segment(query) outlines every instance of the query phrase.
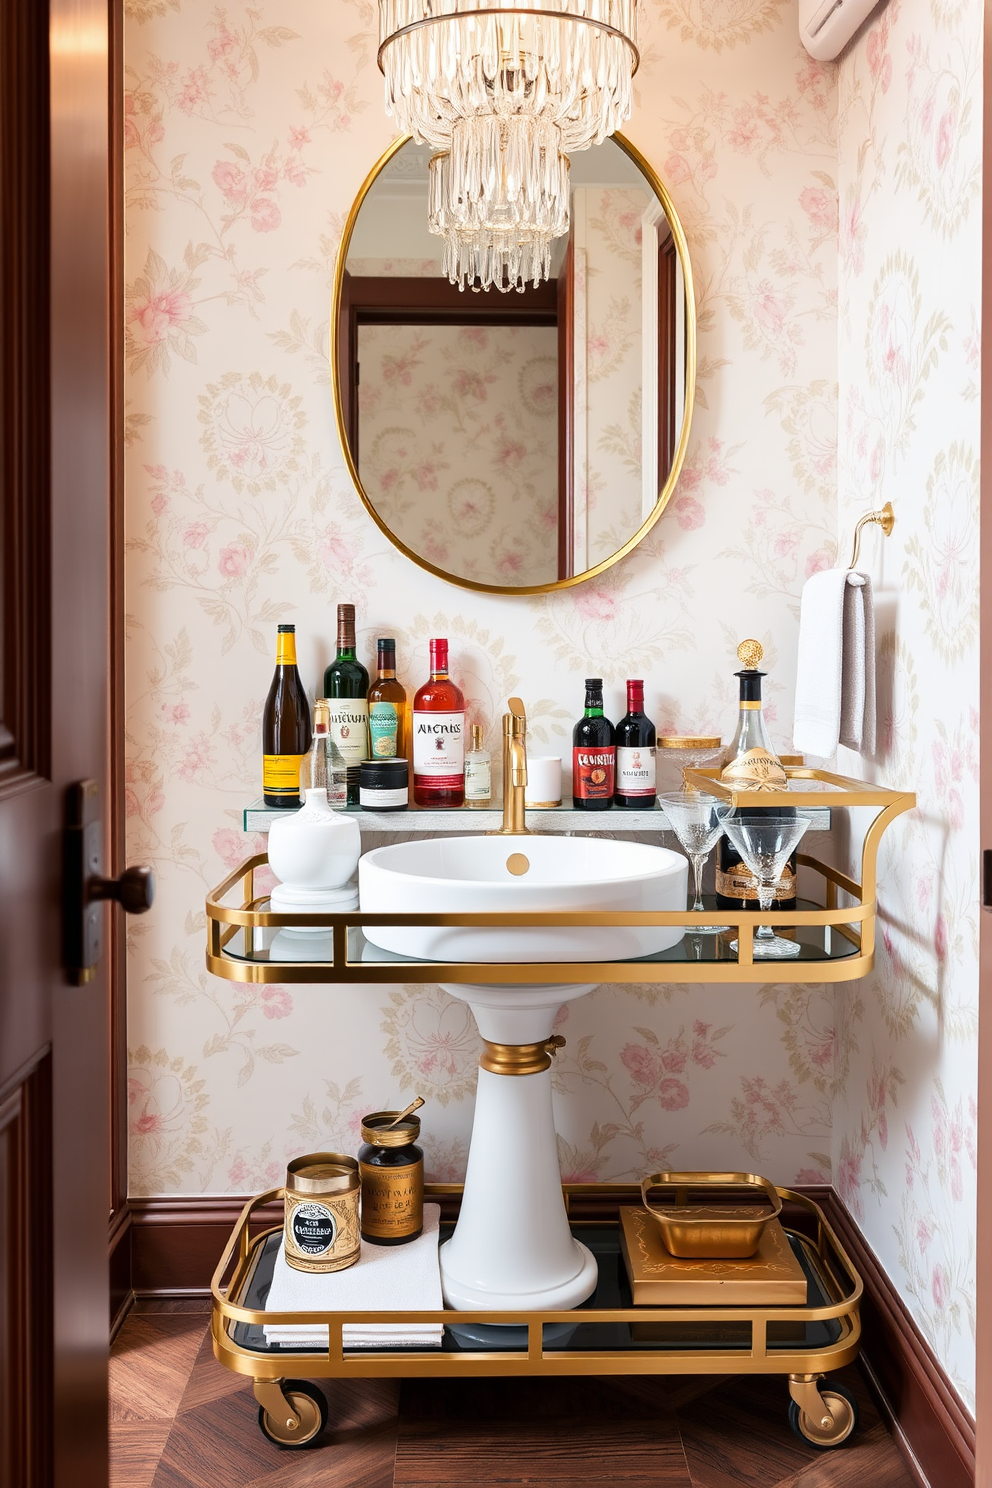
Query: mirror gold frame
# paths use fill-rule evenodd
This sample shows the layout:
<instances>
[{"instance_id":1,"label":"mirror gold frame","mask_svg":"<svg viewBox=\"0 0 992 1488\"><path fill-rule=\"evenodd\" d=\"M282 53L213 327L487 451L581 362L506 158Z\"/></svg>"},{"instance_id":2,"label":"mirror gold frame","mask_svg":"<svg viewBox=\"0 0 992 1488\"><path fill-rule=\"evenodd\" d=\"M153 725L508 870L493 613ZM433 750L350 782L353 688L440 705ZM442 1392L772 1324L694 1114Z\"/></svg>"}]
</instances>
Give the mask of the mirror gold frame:
<instances>
[{"instance_id":1,"label":"mirror gold frame","mask_svg":"<svg viewBox=\"0 0 992 1488\"><path fill-rule=\"evenodd\" d=\"M338 329L346 265L355 224L368 193L387 164L412 138L409 134L398 137L381 156L364 181L348 214L339 249L332 292L329 347L335 419L339 439L349 472L367 512L389 541L418 567L451 584L478 592L506 595L530 595L547 593L575 586L599 575L633 551L656 523L672 497L685 460L694 408L696 369L696 309L692 273L685 231L667 188L639 150L620 133L609 136L638 167L665 210L680 259L685 290L685 396L682 426L670 469L653 510L629 540L610 557L579 574L536 585L493 585L457 576L433 564L410 549L384 522L366 492L353 457L345 422L338 340Z\"/></svg>"}]
</instances>

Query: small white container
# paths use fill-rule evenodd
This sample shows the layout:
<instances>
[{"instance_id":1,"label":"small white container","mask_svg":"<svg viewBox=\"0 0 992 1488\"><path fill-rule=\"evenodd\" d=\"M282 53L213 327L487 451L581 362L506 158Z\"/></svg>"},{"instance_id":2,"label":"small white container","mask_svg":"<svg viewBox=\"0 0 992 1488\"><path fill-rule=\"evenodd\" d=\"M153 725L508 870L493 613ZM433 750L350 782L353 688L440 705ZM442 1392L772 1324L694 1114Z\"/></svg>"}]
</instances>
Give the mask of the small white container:
<instances>
[{"instance_id":1,"label":"small white container","mask_svg":"<svg viewBox=\"0 0 992 1488\"><path fill-rule=\"evenodd\" d=\"M340 891L354 875L361 853L360 830L355 820L329 805L325 788L307 789L304 805L299 811L273 822L270 828L268 842L269 864L282 886L282 893L274 891L273 898L281 908L308 908L314 911L337 909L342 898Z\"/></svg>"},{"instance_id":2,"label":"small white container","mask_svg":"<svg viewBox=\"0 0 992 1488\"><path fill-rule=\"evenodd\" d=\"M527 763L528 780L525 789L525 805L529 808L553 807L561 805L562 795L562 762L560 757L536 757L528 756Z\"/></svg>"}]
</instances>

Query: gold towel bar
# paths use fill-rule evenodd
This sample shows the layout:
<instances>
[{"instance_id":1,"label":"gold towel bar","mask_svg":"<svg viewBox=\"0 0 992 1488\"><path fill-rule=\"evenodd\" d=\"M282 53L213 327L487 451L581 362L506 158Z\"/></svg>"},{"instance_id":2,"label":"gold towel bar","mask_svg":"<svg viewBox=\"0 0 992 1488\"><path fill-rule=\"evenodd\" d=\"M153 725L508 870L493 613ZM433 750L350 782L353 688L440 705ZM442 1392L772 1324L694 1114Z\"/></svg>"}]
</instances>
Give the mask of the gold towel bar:
<instances>
[{"instance_id":1,"label":"gold towel bar","mask_svg":"<svg viewBox=\"0 0 992 1488\"><path fill-rule=\"evenodd\" d=\"M848 566L852 570L856 567L859 555L862 529L869 524L876 524L880 526L884 535L888 536L892 532L895 520L894 513L891 502L886 502L881 509L870 511L862 516L858 521L855 528L853 550L851 560Z\"/></svg>"}]
</instances>

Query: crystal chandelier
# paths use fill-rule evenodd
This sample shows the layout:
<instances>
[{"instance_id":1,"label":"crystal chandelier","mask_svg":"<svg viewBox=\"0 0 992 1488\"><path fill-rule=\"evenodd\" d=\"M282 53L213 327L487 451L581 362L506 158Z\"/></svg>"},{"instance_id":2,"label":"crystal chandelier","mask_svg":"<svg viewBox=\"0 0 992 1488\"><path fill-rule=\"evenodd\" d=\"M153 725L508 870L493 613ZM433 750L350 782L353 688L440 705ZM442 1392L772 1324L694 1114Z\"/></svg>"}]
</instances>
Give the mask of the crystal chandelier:
<instances>
[{"instance_id":1,"label":"crystal chandelier","mask_svg":"<svg viewBox=\"0 0 992 1488\"><path fill-rule=\"evenodd\" d=\"M632 81L639 59L635 38L636 0L544 0L542 5L525 4L520 0L380 0L380 44L378 59L386 83L386 106L400 127L437 150L449 147L454 123L488 113L504 116L530 115L557 124L561 131L560 149L568 153L595 145L617 130L631 113Z\"/></svg>"},{"instance_id":2,"label":"crystal chandelier","mask_svg":"<svg viewBox=\"0 0 992 1488\"><path fill-rule=\"evenodd\" d=\"M443 154L431 162L431 230L445 239L445 269L453 283L510 288L549 277L552 239L568 231L569 153L601 142L624 122L631 110L632 77L639 59L635 41L636 0L547 0L539 7L517 0L381 0L379 64L385 78L387 108L402 129Z\"/></svg>"}]
</instances>

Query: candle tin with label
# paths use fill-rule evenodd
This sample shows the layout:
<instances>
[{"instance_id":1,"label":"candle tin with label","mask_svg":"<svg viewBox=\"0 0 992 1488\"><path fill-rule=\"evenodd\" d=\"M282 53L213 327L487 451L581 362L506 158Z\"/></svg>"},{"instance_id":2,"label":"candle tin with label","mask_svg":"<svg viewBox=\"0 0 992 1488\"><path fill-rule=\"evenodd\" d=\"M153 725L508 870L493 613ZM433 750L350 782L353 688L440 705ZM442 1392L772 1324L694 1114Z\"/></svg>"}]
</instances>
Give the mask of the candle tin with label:
<instances>
[{"instance_id":1,"label":"candle tin with label","mask_svg":"<svg viewBox=\"0 0 992 1488\"><path fill-rule=\"evenodd\" d=\"M360 804L363 809L375 811L390 811L407 809L409 802L409 785L408 762L405 758L395 758L369 760L362 763L360 770Z\"/></svg>"},{"instance_id":2,"label":"candle tin with label","mask_svg":"<svg viewBox=\"0 0 992 1488\"><path fill-rule=\"evenodd\" d=\"M380 1245L397 1245L416 1239L423 1231L424 1152L415 1143L420 1134L420 1120L411 1114L396 1125L390 1125L399 1113L395 1111L373 1112L363 1118L361 1130L363 1145L358 1152L362 1191L361 1235L364 1240Z\"/></svg>"},{"instance_id":3,"label":"candle tin with label","mask_svg":"<svg viewBox=\"0 0 992 1488\"><path fill-rule=\"evenodd\" d=\"M298 1157L288 1165L285 1189L285 1254L288 1265L297 1270L322 1273L342 1270L354 1264L360 1257L359 1212L360 1180L357 1161L352 1157L333 1153L318 1153Z\"/></svg>"}]
</instances>

